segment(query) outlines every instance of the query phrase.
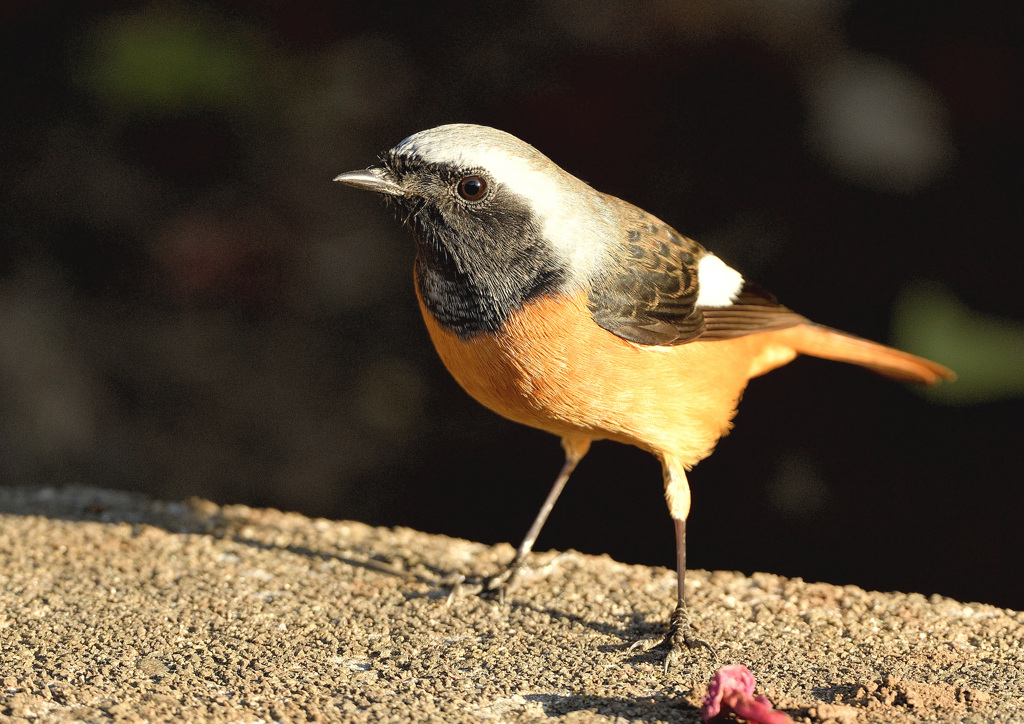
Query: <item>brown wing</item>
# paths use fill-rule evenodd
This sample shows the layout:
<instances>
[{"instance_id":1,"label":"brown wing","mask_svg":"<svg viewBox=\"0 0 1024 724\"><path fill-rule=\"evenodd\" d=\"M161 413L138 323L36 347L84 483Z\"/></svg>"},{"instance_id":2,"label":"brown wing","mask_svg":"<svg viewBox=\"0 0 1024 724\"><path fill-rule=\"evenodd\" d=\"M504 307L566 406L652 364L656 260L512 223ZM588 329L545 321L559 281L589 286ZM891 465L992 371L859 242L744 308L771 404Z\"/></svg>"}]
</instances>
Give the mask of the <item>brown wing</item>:
<instances>
[{"instance_id":1,"label":"brown wing","mask_svg":"<svg viewBox=\"0 0 1024 724\"><path fill-rule=\"evenodd\" d=\"M707 253L703 247L642 210L616 199L622 206L625 223L625 236L609 273L595 282L588 296L588 305L598 325L620 337L640 344L662 346L680 344L698 339L706 340L727 339L758 332L780 329L806 322L805 318L779 305L773 296L753 284L745 283L735 303L727 307L701 308L696 305L699 292L698 260Z\"/></svg>"},{"instance_id":2,"label":"brown wing","mask_svg":"<svg viewBox=\"0 0 1024 724\"><path fill-rule=\"evenodd\" d=\"M705 331L700 338L705 340L733 338L753 333L778 330L809 322L807 318L781 305L773 295L757 285L744 280L744 284L735 302L727 307L704 308L700 309L705 321Z\"/></svg>"}]
</instances>

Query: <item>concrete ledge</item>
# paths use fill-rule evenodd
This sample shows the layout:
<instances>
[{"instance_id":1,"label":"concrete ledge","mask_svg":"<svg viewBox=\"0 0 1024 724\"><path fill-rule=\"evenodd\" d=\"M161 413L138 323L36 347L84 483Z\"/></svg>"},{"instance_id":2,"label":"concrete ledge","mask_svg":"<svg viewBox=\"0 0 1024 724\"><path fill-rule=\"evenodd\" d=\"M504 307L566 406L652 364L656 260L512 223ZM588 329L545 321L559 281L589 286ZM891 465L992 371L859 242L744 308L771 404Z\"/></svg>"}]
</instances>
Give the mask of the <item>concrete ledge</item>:
<instances>
[{"instance_id":1,"label":"concrete ledge","mask_svg":"<svg viewBox=\"0 0 1024 724\"><path fill-rule=\"evenodd\" d=\"M715 666L701 653L664 676L655 655L626 651L634 639L659 633L673 601L674 573L576 553L535 555L537 568L503 604L469 597L448 604L438 581L450 573L486 574L512 556L512 547L483 545L401 529L392 530L208 502L160 503L109 490L0 488L0 721L518 721L699 721L697 708ZM702 636L717 643L722 663L743 663L755 673L760 691L796 719L818 722L1005 721L1024 719L1024 613L914 594L878 593L759 574L695 571L690 578L692 611Z\"/></svg>"}]
</instances>

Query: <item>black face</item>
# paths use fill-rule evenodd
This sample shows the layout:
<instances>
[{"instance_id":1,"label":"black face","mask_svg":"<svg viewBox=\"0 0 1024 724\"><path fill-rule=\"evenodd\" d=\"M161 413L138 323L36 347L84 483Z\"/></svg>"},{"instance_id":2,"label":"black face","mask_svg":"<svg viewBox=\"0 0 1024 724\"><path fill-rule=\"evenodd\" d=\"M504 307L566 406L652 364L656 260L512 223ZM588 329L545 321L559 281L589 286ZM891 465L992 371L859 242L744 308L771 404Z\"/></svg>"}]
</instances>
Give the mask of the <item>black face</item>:
<instances>
[{"instance_id":1,"label":"black face","mask_svg":"<svg viewBox=\"0 0 1024 724\"><path fill-rule=\"evenodd\" d=\"M407 190L406 197L391 197L401 208L401 217L417 241L416 281L425 304L437 321L463 338L499 330L510 315L532 298L557 291L565 275L541 237L541 233L527 203L480 169L462 169L440 164L429 164L414 156L392 154L384 159L384 166L391 176Z\"/></svg>"}]
</instances>

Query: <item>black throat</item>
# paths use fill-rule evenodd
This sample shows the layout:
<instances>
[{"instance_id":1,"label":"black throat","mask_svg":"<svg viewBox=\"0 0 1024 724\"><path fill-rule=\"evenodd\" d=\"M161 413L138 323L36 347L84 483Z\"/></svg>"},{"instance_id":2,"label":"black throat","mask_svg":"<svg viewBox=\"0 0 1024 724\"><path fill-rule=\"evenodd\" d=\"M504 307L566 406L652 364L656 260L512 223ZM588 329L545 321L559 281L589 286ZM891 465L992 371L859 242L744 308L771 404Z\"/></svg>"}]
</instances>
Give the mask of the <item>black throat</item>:
<instances>
[{"instance_id":1,"label":"black throat","mask_svg":"<svg viewBox=\"0 0 1024 724\"><path fill-rule=\"evenodd\" d=\"M499 188L484 206L451 205L447 207L424 199L412 209L407 222L417 241L416 281L423 303L440 324L465 340L481 333L498 333L508 319L532 298L558 292L567 275L543 239L528 207L511 193Z\"/></svg>"}]
</instances>

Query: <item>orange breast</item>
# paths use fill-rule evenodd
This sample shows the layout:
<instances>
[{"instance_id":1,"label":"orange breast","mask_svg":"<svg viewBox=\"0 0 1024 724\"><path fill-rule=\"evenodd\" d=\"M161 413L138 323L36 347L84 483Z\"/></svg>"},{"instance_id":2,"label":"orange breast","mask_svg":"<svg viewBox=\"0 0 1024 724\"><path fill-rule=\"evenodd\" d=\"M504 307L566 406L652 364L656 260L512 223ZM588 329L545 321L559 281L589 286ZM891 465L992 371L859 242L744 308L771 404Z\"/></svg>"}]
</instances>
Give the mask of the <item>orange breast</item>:
<instances>
[{"instance_id":1,"label":"orange breast","mask_svg":"<svg viewBox=\"0 0 1024 724\"><path fill-rule=\"evenodd\" d=\"M792 360L796 353L770 332L723 341L697 342L670 347L641 346L620 338L594 324L583 293L570 298L543 297L530 303L512 317L499 334L481 334L465 341L440 326L420 301L429 332L442 361L458 382L478 401L507 418L559 435L598 439L607 438L639 446L654 453L672 455L689 467L710 453L718 439L728 431L738 400L749 379Z\"/></svg>"}]
</instances>

